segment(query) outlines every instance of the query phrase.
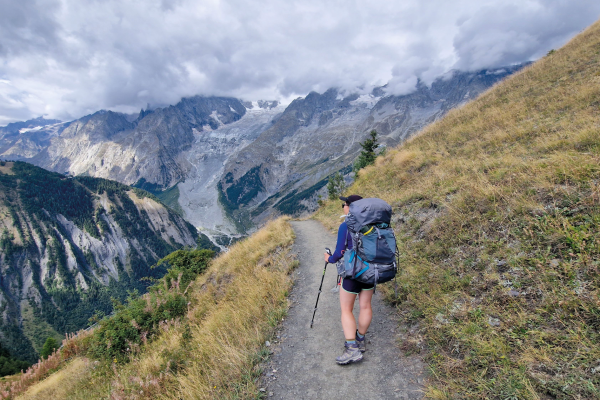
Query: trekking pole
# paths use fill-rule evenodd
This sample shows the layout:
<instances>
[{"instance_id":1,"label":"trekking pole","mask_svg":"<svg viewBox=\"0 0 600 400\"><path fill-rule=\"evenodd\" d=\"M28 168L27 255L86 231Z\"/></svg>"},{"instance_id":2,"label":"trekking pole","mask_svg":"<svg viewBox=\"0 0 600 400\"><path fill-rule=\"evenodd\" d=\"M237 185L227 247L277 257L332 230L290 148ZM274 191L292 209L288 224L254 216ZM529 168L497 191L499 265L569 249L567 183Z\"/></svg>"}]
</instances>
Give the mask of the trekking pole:
<instances>
[{"instance_id":1,"label":"trekking pole","mask_svg":"<svg viewBox=\"0 0 600 400\"><path fill-rule=\"evenodd\" d=\"M325 262L321 283L318 292L317 298L314 309L313 316L311 322L310 327L312 330L315 314L316 314L317 306L319 299L322 287L325 274L327 265L328 265L328 262ZM328 254L331 256L331 251L329 248L325 248Z\"/></svg>"}]
</instances>

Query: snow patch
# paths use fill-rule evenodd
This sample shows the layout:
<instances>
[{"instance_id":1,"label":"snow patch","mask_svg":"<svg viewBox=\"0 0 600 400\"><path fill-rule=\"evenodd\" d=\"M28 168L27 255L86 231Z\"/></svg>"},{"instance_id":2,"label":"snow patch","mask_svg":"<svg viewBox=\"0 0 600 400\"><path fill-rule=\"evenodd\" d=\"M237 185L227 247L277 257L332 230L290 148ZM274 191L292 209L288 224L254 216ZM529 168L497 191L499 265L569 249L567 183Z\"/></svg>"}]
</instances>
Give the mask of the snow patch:
<instances>
[{"instance_id":1,"label":"snow patch","mask_svg":"<svg viewBox=\"0 0 600 400\"><path fill-rule=\"evenodd\" d=\"M217 121L218 125L220 126L224 125L220 120L218 116L218 115L217 111L213 111L210 116L212 118Z\"/></svg>"},{"instance_id":2,"label":"snow patch","mask_svg":"<svg viewBox=\"0 0 600 400\"><path fill-rule=\"evenodd\" d=\"M370 109L374 107L377 102L381 99L381 97L377 97L372 95L373 94L364 94L359 96L356 100L351 101L350 104L356 106L360 104L364 104Z\"/></svg>"},{"instance_id":3,"label":"snow patch","mask_svg":"<svg viewBox=\"0 0 600 400\"><path fill-rule=\"evenodd\" d=\"M45 127L43 126L37 126L39 127L29 128L23 128L19 130L19 133L22 134L28 132L35 131L39 131Z\"/></svg>"}]
</instances>

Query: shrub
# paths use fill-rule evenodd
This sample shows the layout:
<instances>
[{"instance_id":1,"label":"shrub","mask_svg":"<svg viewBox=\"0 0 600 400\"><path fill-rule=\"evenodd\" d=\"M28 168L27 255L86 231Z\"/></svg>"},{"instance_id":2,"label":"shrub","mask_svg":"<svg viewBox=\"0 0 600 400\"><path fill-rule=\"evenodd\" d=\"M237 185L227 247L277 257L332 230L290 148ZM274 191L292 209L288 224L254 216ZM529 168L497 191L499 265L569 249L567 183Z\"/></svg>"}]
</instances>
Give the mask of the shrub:
<instances>
[{"instance_id":1,"label":"shrub","mask_svg":"<svg viewBox=\"0 0 600 400\"><path fill-rule=\"evenodd\" d=\"M58 342L52 337L48 337L44 344L42 349L40 353L41 358L45 359L54 352L54 350L58 349L59 347Z\"/></svg>"},{"instance_id":2,"label":"shrub","mask_svg":"<svg viewBox=\"0 0 600 400\"><path fill-rule=\"evenodd\" d=\"M171 290L167 292L152 293L138 298L135 293L129 297L127 305L117 304L117 312L111 317L102 321L92 337L90 344L90 355L102 359L113 360L117 362L128 362L130 357L138 352L143 344L147 343L158 331L161 323L165 324L174 319L183 316L187 309L187 298L176 290Z\"/></svg>"},{"instance_id":3,"label":"shrub","mask_svg":"<svg viewBox=\"0 0 600 400\"><path fill-rule=\"evenodd\" d=\"M89 356L121 363L130 361L132 355L137 354L143 346L159 332L160 327L174 323L186 313L188 302L186 289L190 282L206 269L214 254L212 250L179 250L158 261L157 266L170 265L166 275L150 288L148 293L140 297L136 291L130 293L125 306L115 300L115 314L101 321L99 326L95 331L89 342Z\"/></svg>"},{"instance_id":4,"label":"shrub","mask_svg":"<svg viewBox=\"0 0 600 400\"><path fill-rule=\"evenodd\" d=\"M346 187L343 175L338 171L336 174L330 177L327 185L328 195L329 200L337 200L340 195L342 194Z\"/></svg>"}]
</instances>

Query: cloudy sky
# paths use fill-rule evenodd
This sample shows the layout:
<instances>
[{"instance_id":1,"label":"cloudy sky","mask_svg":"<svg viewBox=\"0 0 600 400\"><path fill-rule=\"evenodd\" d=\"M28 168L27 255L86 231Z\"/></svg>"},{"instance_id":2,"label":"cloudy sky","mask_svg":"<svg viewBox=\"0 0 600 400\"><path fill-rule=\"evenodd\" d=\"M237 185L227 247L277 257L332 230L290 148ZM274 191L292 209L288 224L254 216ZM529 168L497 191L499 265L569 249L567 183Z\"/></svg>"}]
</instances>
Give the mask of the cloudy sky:
<instances>
[{"instance_id":1,"label":"cloudy sky","mask_svg":"<svg viewBox=\"0 0 600 400\"><path fill-rule=\"evenodd\" d=\"M278 99L284 102L313 90L322 91L333 86L350 90L388 83L391 94L410 93L418 78L428 82L452 69L473 70L501 66L536 59L561 46L600 17L600 1L594 0L291 0L0 0L0 124L41 116L69 120L104 108L131 113L147 105L175 104L181 97L199 94L233 96L247 100Z\"/></svg>"}]
</instances>

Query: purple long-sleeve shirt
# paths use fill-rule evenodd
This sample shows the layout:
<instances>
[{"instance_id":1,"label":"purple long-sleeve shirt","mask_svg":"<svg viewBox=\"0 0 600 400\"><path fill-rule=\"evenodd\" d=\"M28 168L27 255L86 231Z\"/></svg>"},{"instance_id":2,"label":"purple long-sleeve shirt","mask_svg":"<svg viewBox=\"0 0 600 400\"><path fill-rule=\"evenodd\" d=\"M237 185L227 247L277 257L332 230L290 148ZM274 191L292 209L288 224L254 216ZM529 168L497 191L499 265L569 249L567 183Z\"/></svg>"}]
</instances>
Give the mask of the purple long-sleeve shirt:
<instances>
[{"instance_id":1,"label":"purple long-sleeve shirt","mask_svg":"<svg viewBox=\"0 0 600 400\"><path fill-rule=\"evenodd\" d=\"M343 257L344 252L348 249L352 249L353 247L352 243L352 239L348 230L346 222L343 222L340 226L338 230L337 241L335 252L329 257L329 263L335 263Z\"/></svg>"}]
</instances>

